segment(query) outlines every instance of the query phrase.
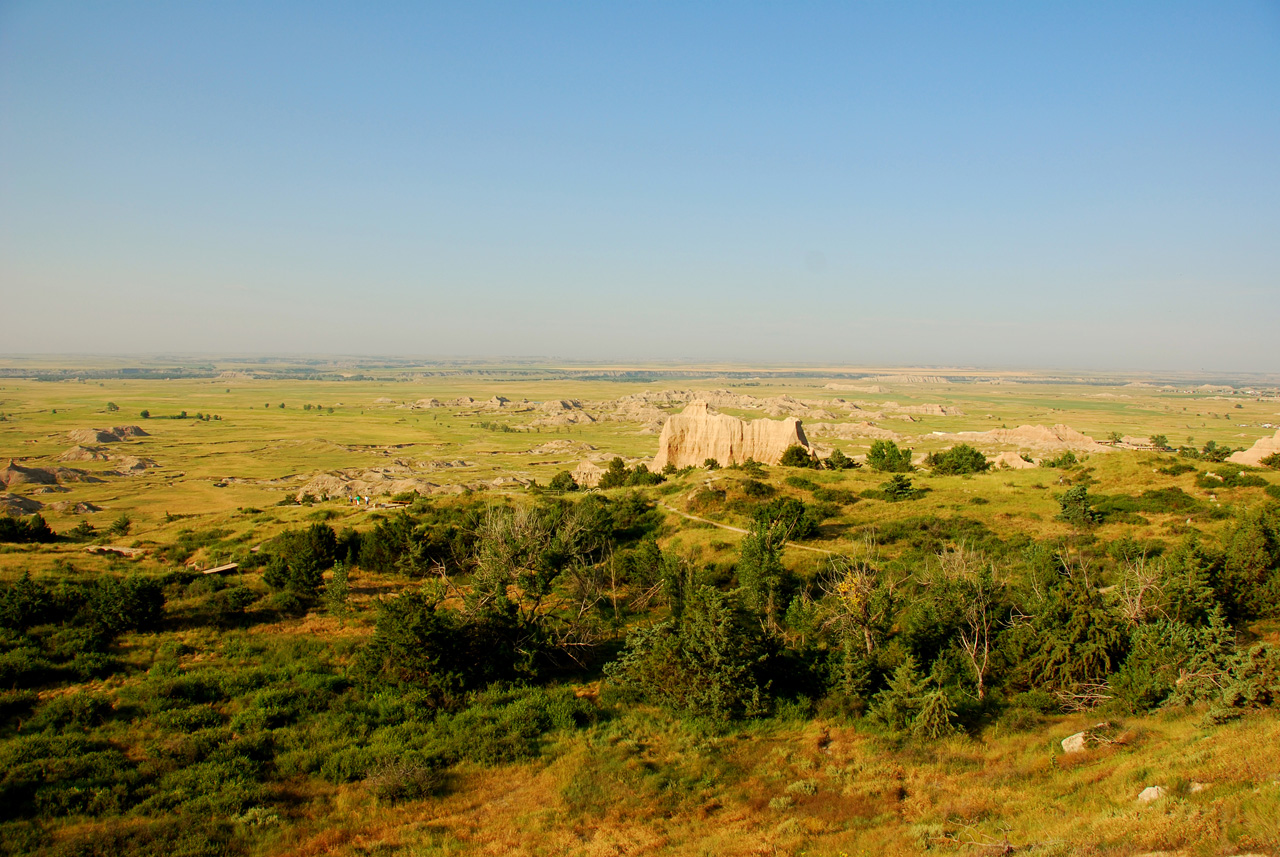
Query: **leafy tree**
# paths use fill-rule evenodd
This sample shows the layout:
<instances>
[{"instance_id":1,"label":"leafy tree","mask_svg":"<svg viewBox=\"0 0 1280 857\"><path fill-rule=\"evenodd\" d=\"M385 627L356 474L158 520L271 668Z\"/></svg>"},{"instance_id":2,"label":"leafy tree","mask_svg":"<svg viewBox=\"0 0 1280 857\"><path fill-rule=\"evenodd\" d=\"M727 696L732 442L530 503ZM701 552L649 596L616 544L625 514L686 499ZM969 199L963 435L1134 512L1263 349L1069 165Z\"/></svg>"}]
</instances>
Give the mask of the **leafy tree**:
<instances>
[{"instance_id":1,"label":"leafy tree","mask_svg":"<svg viewBox=\"0 0 1280 857\"><path fill-rule=\"evenodd\" d=\"M1262 465L1272 469L1276 469L1280 470L1280 453L1273 453L1259 460Z\"/></svg>"},{"instance_id":2,"label":"leafy tree","mask_svg":"<svg viewBox=\"0 0 1280 857\"><path fill-rule=\"evenodd\" d=\"M1083 485L1077 485L1067 490L1059 499L1061 510L1057 518L1078 527L1086 527L1098 522L1101 518L1100 514L1091 508L1092 498L1088 495L1087 486Z\"/></svg>"},{"instance_id":3,"label":"leafy tree","mask_svg":"<svg viewBox=\"0 0 1280 857\"><path fill-rule=\"evenodd\" d=\"M122 513L118 518L114 520L109 529L109 531L112 535L119 536L127 535L131 528L132 520L126 513Z\"/></svg>"},{"instance_id":4,"label":"leafy tree","mask_svg":"<svg viewBox=\"0 0 1280 857\"><path fill-rule=\"evenodd\" d=\"M781 560L781 550L786 538L787 526L785 522L758 516L753 522L741 543L737 574L746 607L765 619L771 626L776 627L779 610L785 602L782 590L789 575Z\"/></svg>"},{"instance_id":5,"label":"leafy tree","mask_svg":"<svg viewBox=\"0 0 1280 857\"><path fill-rule=\"evenodd\" d=\"M924 462L936 475L960 475L987 471L991 466L985 455L973 447L966 444L959 444L944 452L928 454Z\"/></svg>"},{"instance_id":6,"label":"leafy tree","mask_svg":"<svg viewBox=\"0 0 1280 857\"><path fill-rule=\"evenodd\" d=\"M1273 511L1255 510L1237 521L1227 535L1222 568L1218 576L1217 587L1231 615L1243 619L1252 619L1280 615L1280 517Z\"/></svg>"},{"instance_id":7,"label":"leafy tree","mask_svg":"<svg viewBox=\"0 0 1280 857\"><path fill-rule=\"evenodd\" d=\"M911 449L900 449L895 442L888 440L874 440L867 455L867 464L876 471L894 473L904 473L912 470L911 455Z\"/></svg>"},{"instance_id":8,"label":"leafy tree","mask_svg":"<svg viewBox=\"0 0 1280 857\"><path fill-rule=\"evenodd\" d=\"M314 595L322 584L324 571L337 561L337 538L333 528L325 524L316 523L304 530L289 530L279 535L268 544L270 554L262 579L275 590L285 590L304 597Z\"/></svg>"},{"instance_id":9,"label":"leafy tree","mask_svg":"<svg viewBox=\"0 0 1280 857\"><path fill-rule=\"evenodd\" d=\"M1071 691L1084 686L1101 684L1119 665L1126 651L1128 636L1122 619L1078 570L1064 577L1034 610L1035 614L1029 625L1010 635L1014 650L1005 655L1025 684L1056 690Z\"/></svg>"},{"instance_id":10,"label":"leafy tree","mask_svg":"<svg viewBox=\"0 0 1280 857\"><path fill-rule=\"evenodd\" d=\"M875 697L870 713L873 718L899 733L909 732L917 738L936 739L955 732L955 714L945 693L940 687L929 688L930 680L921 676L915 658L908 655L897 668L888 686Z\"/></svg>"},{"instance_id":11,"label":"leafy tree","mask_svg":"<svg viewBox=\"0 0 1280 857\"><path fill-rule=\"evenodd\" d=\"M155 628L163 615L164 596L160 582L154 579L144 578L137 574L122 578L111 576L100 577L90 596L85 609L92 623L112 635L128 630L149 630Z\"/></svg>"},{"instance_id":12,"label":"leafy tree","mask_svg":"<svg viewBox=\"0 0 1280 857\"><path fill-rule=\"evenodd\" d=\"M120 410L117 404L109 401L106 405L106 410L109 412L116 412Z\"/></svg>"},{"instance_id":13,"label":"leafy tree","mask_svg":"<svg viewBox=\"0 0 1280 857\"><path fill-rule=\"evenodd\" d=\"M576 491L579 487L571 472L566 470L561 470L551 480L548 487L551 491L568 492Z\"/></svg>"},{"instance_id":14,"label":"leafy tree","mask_svg":"<svg viewBox=\"0 0 1280 857\"><path fill-rule=\"evenodd\" d=\"M1168 449L1169 443L1167 436L1163 434L1157 434L1151 436L1149 439L1151 445L1157 449L1162 450Z\"/></svg>"},{"instance_id":15,"label":"leafy tree","mask_svg":"<svg viewBox=\"0 0 1280 857\"><path fill-rule=\"evenodd\" d=\"M753 517L754 522L778 531L783 542L792 539L803 540L817 535L820 520L816 509L793 497L780 497L757 507Z\"/></svg>"},{"instance_id":16,"label":"leafy tree","mask_svg":"<svg viewBox=\"0 0 1280 857\"><path fill-rule=\"evenodd\" d=\"M712 471L720 469L720 464L717 459L710 457L704 460L703 466Z\"/></svg>"},{"instance_id":17,"label":"leafy tree","mask_svg":"<svg viewBox=\"0 0 1280 857\"><path fill-rule=\"evenodd\" d=\"M828 469L840 471L841 470L854 469L860 467L859 463L845 454L840 449L835 449L825 462Z\"/></svg>"},{"instance_id":18,"label":"leafy tree","mask_svg":"<svg viewBox=\"0 0 1280 857\"><path fill-rule=\"evenodd\" d=\"M145 419L149 419L151 415L149 410L145 409L140 412L140 418Z\"/></svg>"},{"instance_id":19,"label":"leafy tree","mask_svg":"<svg viewBox=\"0 0 1280 857\"><path fill-rule=\"evenodd\" d=\"M54 541L56 536L45 520L41 515L36 514L26 518L14 517L0 515L0 542L31 543L46 543Z\"/></svg>"},{"instance_id":20,"label":"leafy tree","mask_svg":"<svg viewBox=\"0 0 1280 857\"><path fill-rule=\"evenodd\" d=\"M762 633L758 622L746 615L731 596L706 586L690 587L682 598L683 608L679 617L632 631L619 658L606 667L606 677L620 687L670 709L723 722L737 718L759 716L767 711L770 685L765 677L774 652L774 646Z\"/></svg>"},{"instance_id":21,"label":"leafy tree","mask_svg":"<svg viewBox=\"0 0 1280 857\"><path fill-rule=\"evenodd\" d=\"M782 466L806 468L819 467L816 457L805 447L794 443L785 450L779 462Z\"/></svg>"},{"instance_id":22,"label":"leafy tree","mask_svg":"<svg viewBox=\"0 0 1280 857\"><path fill-rule=\"evenodd\" d=\"M325 599L330 613L341 614L347 612L347 604L350 593L349 574L347 565L341 561L334 565L330 581L325 587Z\"/></svg>"},{"instance_id":23,"label":"leafy tree","mask_svg":"<svg viewBox=\"0 0 1280 857\"><path fill-rule=\"evenodd\" d=\"M924 493L921 489L916 488L908 477L901 473L896 473L888 480L880 485L879 489L887 501L892 502L914 499Z\"/></svg>"},{"instance_id":24,"label":"leafy tree","mask_svg":"<svg viewBox=\"0 0 1280 857\"><path fill-rule=\"evenodd\" d=\"M413 687L425 692L430 703L437 706L448 706L457 702L462 691L477 678L473 672L477 666L456 613L440 608L436 601L422 591L411 591L380 604L376 629L370 643L358 654L357 674L368 681L402 687ZM484 657L493 657L493 652L486 652Z\"/></svg>"},{"instance_id":25,"label":"leafy tree","mask_svg":"<svg viewBox=\"0 0 1280 857\"><path fill-rule=\"evenodd\" d=\"M1226 460L1235 450L1229 446L1218 446L1217 441L1210 440L1204 445L1200 451L1200 457L1205 460L1216 462L1221 462Z\"/></svg>"}]
</instances>

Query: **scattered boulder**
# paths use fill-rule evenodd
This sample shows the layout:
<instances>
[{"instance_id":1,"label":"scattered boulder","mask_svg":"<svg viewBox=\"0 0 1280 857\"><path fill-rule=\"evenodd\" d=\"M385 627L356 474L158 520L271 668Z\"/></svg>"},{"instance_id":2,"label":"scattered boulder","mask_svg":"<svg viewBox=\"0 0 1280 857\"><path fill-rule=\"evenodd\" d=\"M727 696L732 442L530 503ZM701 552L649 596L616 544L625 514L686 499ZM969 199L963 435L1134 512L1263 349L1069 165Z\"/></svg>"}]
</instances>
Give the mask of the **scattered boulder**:
<instances>
[{"instance_id":1,"label":"scattered boulder","mask_svg":"<svg viewBox=\"0 0 1280 857\"><path fill-rule=\"evenodd\" d=\"M739 463L751 458L763 464L777 464L788 447L795 445L810 448L799 418L791 417L781 420L758 419L747 422L726 414L712 413L707 403L699 401L691 404L680 413L669 418L663 428L658 451L651 468L660 472L669 462L677 467L700 465L710 457L725 465Z\"/></svg>"},{"instance_id":2,"label":"scattered boulder","mask_svg":"<svg viewBox=\"0 0 1280 857\"><path fill-rule=\"evenodd\" d=\"M1251 466L1261 466L1261 460L1273 454L1280 453L1280 430L1277 430L1274 436L1261 438L1249 449L1233 453L1227 460L1233 463Z\"/></svg>"},{"instance_id":3,"label":"scattered boulder","mask_svg":"<svg viewBox=\"0 0 1280 857\"><path fill-rule=\"evenodd\" d=\"M1087 749L1089 735L1087 731L1082 731L1069 736L1062 740L1061 744L1064 754L1073 754L1083 752Z\"/></svg>"},{"instance_id":4,"label":"scattered boulder","mask_svg":"<svg viewBox=\"0 0 1280 857\"><path fill-rule=\"evenodd\" d=\"M1166 796L1166 790L1160 786L1149 786L1142 790L1138 796L1137 801L1144 804L1154 802Z\"/></svg>"}]
</instances>

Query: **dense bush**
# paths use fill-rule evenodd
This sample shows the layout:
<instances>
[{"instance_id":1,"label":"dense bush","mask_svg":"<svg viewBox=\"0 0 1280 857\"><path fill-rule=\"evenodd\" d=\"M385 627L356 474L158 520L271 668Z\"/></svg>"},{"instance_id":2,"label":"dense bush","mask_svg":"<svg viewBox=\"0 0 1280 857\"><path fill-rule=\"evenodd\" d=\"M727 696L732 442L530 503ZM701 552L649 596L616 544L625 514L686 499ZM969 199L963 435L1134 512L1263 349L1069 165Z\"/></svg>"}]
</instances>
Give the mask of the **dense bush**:
<instances>
[{"instance_id":1,"label":"dense bush","mask_svg":"<svg viewBox=\"0 0 1280 857\"><path fill-rule=\"evenodd\" d=\"M911 461L912 455L910 449L900 449L893 441L885 440L874 440L867 455L867 464L873 469L881 472L898 473L910 472L913 468Z\"/></svg>"},{"instance_id":2,"label":"dense bush","mask_svg":"<svg viewBox=\"0 0 1280 857\"><path fill-rule=\"evenodd\" d=\"M29 517L16 517L0 514L0 542L29 543L46 543L54 541L56 536L42 516L37 514Z\"/></svg>"},{"instance_id":3,"label":"dense bush","mask_svg":"<svg viewBox=\"0 0 1280 857\"><path fill-rule=\"evenodd\" d=\"M987 471L991 465L985 456L978 450L966 444L959 444L944 452L938 453L930 453L925 460L925 465L932 469L934 473L941 475L956 475L983 472Z\"/></svg>"},{"instance_id":4,"label":"dense bush","mask_svg":"<svg viewBox=\"0 0 1280 857\"><path fill-rule=\"evenodd\" d=\"M773 648L763 636L758 622L750 618L730 595L699 585L684 595L681 617L631 631L621 656L607 667L606 674L621 688L675 711L720 721L763 714L769 706L769 685L765 677Z\"/></svg>"},{"instance_id":5,"label":"dense bush","mask_svg":"<svg viewBox=\"0 0 1280 857\"><path fill-rule=\"evenodd\" d=\"M781 466L804 468L815 468L820 466L818 459L808 448L794 443L785 450L779 462Z\"/></svg>"}]
</instances>

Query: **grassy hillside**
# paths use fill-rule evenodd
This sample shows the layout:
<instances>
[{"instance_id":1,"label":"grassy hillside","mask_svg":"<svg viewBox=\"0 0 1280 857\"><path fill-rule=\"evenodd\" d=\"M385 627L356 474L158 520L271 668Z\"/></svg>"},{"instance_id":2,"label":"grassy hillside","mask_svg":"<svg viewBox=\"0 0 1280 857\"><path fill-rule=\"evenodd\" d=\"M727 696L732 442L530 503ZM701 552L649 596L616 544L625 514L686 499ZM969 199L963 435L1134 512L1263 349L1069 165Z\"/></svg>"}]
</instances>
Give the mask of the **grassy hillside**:
<instances>
[{"instance_id":1,"label":"grassy hillside","mask_svg":"<svg viewBox=\"0 0 1280 857\"><path fill-rule=\"evenodd\" d=\"M18 854L911 854L929 851L1062 854L1267 853L1280 850L1280 719L1280 472L1224 465L1199 455L1206 443L1240 448L1274 432L1280 401L1262 387L1199 389L1203 379L1142 380L950 373L946 382L872 380L872 373L718 368L699 378L658 368L473 366L454 367L233 363L184 369L203 377L125 377L105 361L73 375L52 362L0 380L0 459L26 469L75 468L48 485L22 476L4 491L39 504L54 538L11 528L0 554L0 852ZM907 493L885 492L891 473L787 467L695 469L643 487L557 494L545 486L584 457L651 458L658 442L648 421L608 419L619 397L648 390L725 390L763 400L785 395L859 423L836 399L865 401L917 456L956 444L939 433L1061 423L1096 437L1166 435L1171 450L1098 450L1046 467L1057 452L1024 449L1043 466L945 476L917 466ZM293 498L316 475L394 466L464 493L296 503ZM61 461L77 429L140 425L147 436L88 445L108 458ZM593 423L534 426L540 402L577 399ZM817 441L861 458L872 439ZM944 405L963 414L903 416L912 405ZM464 397L477 404L411 408L402 405ZM1061 740L1084 731L1084 750L1067 754ZM240 568L219 576L201 570L232 559ZM1149 804L1137 798L1150 785L1165 791ZM481 408L495 394L518 407ZM156 466L123 471L127 456Z\"/></svg>"}]
</instances>

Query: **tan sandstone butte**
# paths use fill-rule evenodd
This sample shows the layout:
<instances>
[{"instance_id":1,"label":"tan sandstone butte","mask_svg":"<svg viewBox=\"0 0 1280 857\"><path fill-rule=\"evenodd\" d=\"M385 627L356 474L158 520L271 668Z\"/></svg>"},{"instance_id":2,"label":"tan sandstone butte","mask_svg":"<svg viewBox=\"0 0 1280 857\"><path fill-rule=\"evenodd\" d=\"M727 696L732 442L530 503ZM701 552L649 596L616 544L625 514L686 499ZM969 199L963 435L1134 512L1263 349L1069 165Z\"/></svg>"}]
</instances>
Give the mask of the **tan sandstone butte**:
<instances>
[{"instance_id":1,"label":"tan sandstone butte","mask_svg":"<svg viewBox=\"0 0 1280 857\"><path fill-rule=\"evenodd\" d=\"M1234 463L1252 466L1260 466L1262 459L1276 453L1280 453L1280 429L1274 436L1260 438L1250 449L1233 453L1227 460Z\"/></svg>"},{"instance_id":2,"label":"tan sandstone butte","mask_svg":"<svg viewBox=\"0 0 1280 857\"><path fill-rule=\"evenodd\" d=\"M777 464L788 447L798 445L808 448L809 444L798 417L788 417L781 420L759 419L747 422L726 414L712 413L706 401L695 401L665 422L659 441L659 449L651 468L660 471L669 463L677 467L702 465L707 459L715 459L722 465L736 464L751 458L763 464Z\"/></svg>"}]
</instances>

